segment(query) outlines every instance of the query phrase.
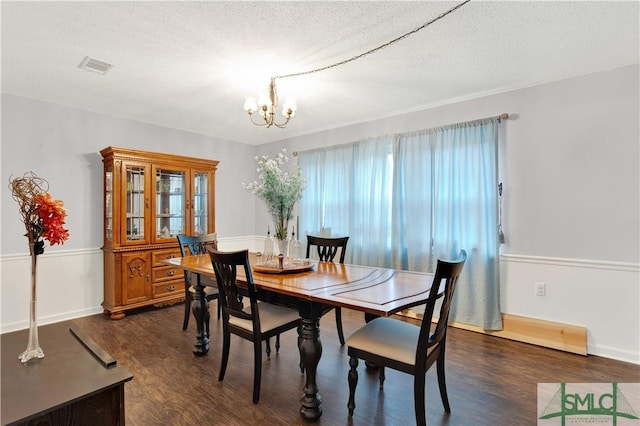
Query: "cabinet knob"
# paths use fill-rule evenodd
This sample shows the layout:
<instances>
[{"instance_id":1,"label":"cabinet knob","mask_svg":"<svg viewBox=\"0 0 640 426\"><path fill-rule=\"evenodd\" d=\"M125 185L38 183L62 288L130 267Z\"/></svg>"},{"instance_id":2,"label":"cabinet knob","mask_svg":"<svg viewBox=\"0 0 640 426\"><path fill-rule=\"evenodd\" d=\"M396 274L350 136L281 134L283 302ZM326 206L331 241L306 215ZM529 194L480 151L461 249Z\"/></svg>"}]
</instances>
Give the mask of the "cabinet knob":
<instances>
[{"instance_id":1,"label":"cabinet knob","mask_svg":"<svg viewBox=\"0 0 640 426\"><path fill-rule=\"evenodd\" d=\"M175 289L175 285L169 285L168 287L167 285L167 290L170 291L174 291Z\"/></svg>"},{"instance_id":2,"label":"cabinet knob","mask_svg":"<svg viewBox=\"0 0 640 426\"><path fill-rule=\"evenodd\" d=\"M167 270L167 275L172 276L176 275L175 274L175 270L169 270L168 272Z\"/></svg>"}]
</instances>

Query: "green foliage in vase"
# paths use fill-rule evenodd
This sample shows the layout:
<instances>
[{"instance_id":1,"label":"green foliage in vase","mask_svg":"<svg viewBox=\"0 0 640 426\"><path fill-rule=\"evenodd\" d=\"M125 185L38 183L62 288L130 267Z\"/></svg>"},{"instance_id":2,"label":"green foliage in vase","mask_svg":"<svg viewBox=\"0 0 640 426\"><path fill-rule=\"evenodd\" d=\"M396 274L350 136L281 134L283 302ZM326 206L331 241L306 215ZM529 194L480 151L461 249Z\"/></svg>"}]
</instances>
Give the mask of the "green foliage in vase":
<instances>
[{"instance_id":1,"label":"green foliage in vase","mask_svg":"<svg viewBox=\"0 0 640 426\"><path fill-rule=\"evenodd\" d=\"M265 202L275 224L275 239L286 240L288 221L292 216L292 212L295 204L302 196L306 182L299 167L290 173L282 167L289 161L286 149L282 149L275 159L265 156L255 157L258 175L258 180L248 184L243 184L244 188L250 191Z\"/></svg>"}]
</instances>

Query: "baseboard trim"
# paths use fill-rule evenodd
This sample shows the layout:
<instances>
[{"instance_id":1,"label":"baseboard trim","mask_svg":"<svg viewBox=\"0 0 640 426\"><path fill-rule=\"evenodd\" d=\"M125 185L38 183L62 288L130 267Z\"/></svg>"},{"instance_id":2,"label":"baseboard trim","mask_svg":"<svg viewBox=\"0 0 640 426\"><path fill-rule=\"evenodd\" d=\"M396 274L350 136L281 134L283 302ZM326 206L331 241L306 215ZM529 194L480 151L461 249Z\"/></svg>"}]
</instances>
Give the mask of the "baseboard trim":
<instances>
[{"instance_id":1,"label":"baseboard trim","mask_svg":"<svg viewBox=\"0 0 640 426\"><path fill-rule=\"evenodd\" d=\"M585 327L578 326L504 313L502 314L503 330L485 330L480 327L459 322L451 322L449 325L457 328L489 335L564 351L587 356L587 331ZM421 319L421 315L408 310L401 313L402 315L414 318Z\"/></svg>"},{"instance_id":2,"label":"baseboard trim","mask_svg":"<svg viewBox=\"0 0 640 426\"><path fill-rule=\"evenodd\" d=\"M68 320L72 320L78 318L98 314L103 312L103 308L100 306L67 312L54 315L39 317L37 319L38 326L42 326ZM0 332L2 334L29 328L29 324L28 319L16 322L2 324Z\"/></svg>"},{"instance_id":3,"label":"baseboard trim","mask_svg":"<svg viewBox=\"0 0 640 426\"><path fill-rule=\"evenodd\" d=\"M484 330L480 327L454 322L450 325L463 329L482 333L508 339L551 348L582 355L587 355L587 331L585 327L572 325L509 314L502 314L503 324L503 330Z\"/></svg>"}]
</instances>

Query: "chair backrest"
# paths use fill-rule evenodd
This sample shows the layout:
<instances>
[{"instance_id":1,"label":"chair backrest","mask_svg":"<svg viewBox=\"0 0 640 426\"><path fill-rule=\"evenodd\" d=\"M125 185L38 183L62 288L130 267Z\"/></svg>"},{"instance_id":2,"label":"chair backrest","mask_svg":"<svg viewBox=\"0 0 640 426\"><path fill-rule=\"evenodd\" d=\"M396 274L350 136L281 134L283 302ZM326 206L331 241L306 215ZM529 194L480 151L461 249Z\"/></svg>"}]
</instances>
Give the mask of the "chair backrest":
<instances>
[{"instance_id":1,"label":"chair backrest","mask_svg":"<svg viewBox=\"0 0 640 426\"><path fill-rule=\"evenodd\" d=\"M178 235L177 237L182 257L198 254L207 254L206 247L208 246L217 249L217 233L210 233L197 236Z\"/></svg>"},{"instance_id":2,"label":"chair backrest","mask_svg":"<svg viewBox=\"0 0 640 426\"><path fill-rule=\"evenodd\" d=\"M451 303L457 283L467 257L466 251L462 250L457 259L449 261L439 259L438 261L434 278L426 304L421 326L417 351L417 356L426 356L427 349L433 346L437 345L445 340ZM433 315L436 304L439 299L442 299L439 315L435 329L431 334L431 326L433 319Z\"/></svg>"},{"instance_id":3,"label":"chair backrest","mask_svg":"<svg viewBox=\"0 0 640 426\"><path fill-rule=\"evenodd\" d=\"M260 328L259 323L259 314L257 306L257 297L250 265L249 260L248 250L237 251L233 252L221 252L211 248L207 248L216 277L222 305L223 318L227 324L230 316L253 321L253 327L254 333L259 333ZM237 284L237 273L238 267L243 267L247 286L246 291L241 292ZM250 311L245 310L243 295L248 295L251 307Z\"/></svg>"},{"instance_id":4,"label":"chair backrest","mask_svg":"<svg viewBox=\"0 0 640 426\"><path fill-rule=\"evenodd\" d=\"M306 258L309 258L311 246L317 246L317 251L320 261L333 262L338 250L341 249L339 260L339 263L344 263L346 248L349 237L328 238L307 235L307 241Z\"/></svg>"},{"instance_id":5,"label":"chair backrest","mask_svg":"<svg viewBox=\"0 0 640 426\"><path fill-rule=\"evenodd\" d=\"M217 249L217 233L210 233L197 236L178 235L177 238L179 244L181 255L182 257L199 254L206 254L207 252L206 248L209 247ZM185 285L187 289L191 284L191 274L185 270Z\"/></svg>"}]
</instances>

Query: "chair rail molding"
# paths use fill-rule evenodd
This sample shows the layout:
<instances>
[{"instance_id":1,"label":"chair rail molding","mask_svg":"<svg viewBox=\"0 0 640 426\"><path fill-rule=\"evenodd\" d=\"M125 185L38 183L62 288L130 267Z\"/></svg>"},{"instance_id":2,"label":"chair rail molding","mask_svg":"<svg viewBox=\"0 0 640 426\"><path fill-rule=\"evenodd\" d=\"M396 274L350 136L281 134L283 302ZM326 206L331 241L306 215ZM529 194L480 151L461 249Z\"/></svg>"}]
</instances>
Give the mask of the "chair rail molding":
<instances>
[{"instance_id":1,"label":"chair rail molding","mask_svg":"<svg viewBox=\"0 0 640 426\"><path fill-rule=\"evenodd\" d=\"M536 256L519 255L513 254L500 254L500 260L504 262L514 262L549 265L568 266L582 268L587 268L604 269L625 271L640 273L640 263L620 262L615 261L593 260L566 258L560 258Z\"/></svg>"}]
</instances>

